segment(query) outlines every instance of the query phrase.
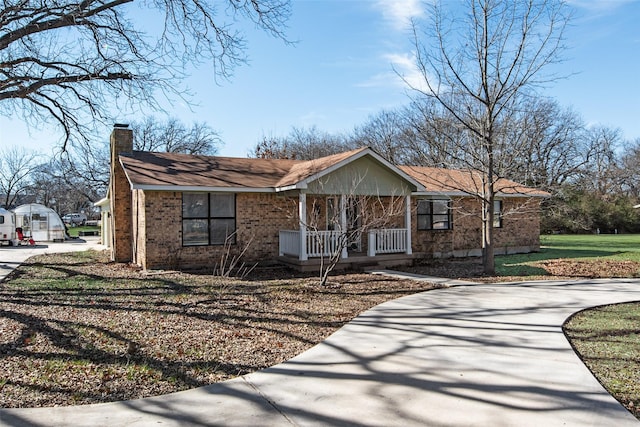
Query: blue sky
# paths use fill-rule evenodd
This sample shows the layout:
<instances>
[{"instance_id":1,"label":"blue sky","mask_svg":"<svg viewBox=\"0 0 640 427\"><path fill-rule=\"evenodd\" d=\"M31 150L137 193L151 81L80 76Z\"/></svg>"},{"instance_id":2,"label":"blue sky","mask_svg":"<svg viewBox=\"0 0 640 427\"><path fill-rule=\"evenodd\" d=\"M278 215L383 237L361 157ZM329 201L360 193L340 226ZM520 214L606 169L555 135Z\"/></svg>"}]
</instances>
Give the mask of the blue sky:
<instances>
[{"instance_id":1,"label":"blue sky","mask_svg":"<svg viewBox=\"0 0 640 427\"><path fill-rule=\"evenodd\" d=\"M407 25L409 18L425 16L422 2L409 0L292 0L292 15L287 32L288 39L298 41L291 46L249 27L247 35L249 64L237 68L231 80L214 83L210 68L195 69L186 84L195 95L192 110L176 101L168 113L188 123L202 121L219 131L224 142L219 155L244 157L263 136L279 136L288 134L292 127L315 127L327 132L349 132L380 110L400 107L408 102L407 90L393 69L412 77L411 47ZM640 18L640 0L570 0L575 16L567 33L568 50L560 71L571 76L552 85L544 94L556 98L562 106L571 107L590 125L600 124L621 129L626 139L640 139L640 30L637 23ZM60 142L52 129L27 129L17 120L0 118L0 146L23 145L48 154ZM130 122L141 117L124 115L114 118L114 122ZM111 126L104 126L105 142Z\"/></svg>"}]
</instances>

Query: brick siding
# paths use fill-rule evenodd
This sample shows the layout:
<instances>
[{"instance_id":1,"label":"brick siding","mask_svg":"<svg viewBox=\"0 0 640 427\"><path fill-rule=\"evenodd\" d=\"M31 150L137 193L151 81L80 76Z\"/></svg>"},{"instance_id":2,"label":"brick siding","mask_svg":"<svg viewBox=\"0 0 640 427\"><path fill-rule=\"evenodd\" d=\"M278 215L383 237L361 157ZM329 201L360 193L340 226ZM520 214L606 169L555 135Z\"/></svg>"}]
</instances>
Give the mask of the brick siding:
<instances>
[{"instance_id":1,"label":"brick siding","mask_svg":"<svg viewBox=\"0 0 640 427\"><path fill-rule=\"evenodd\" d=\"M482 245L482 222L480 212L480 204L476 199L469 197L452 197L453 228L449 230L417 230L417 222L415 212L418 198L413 198L412 231L412 246L415 254L427 257L434 256L472 256L479 255ZM501 228L494 228L494 246L496 255L502 253L539 250L540 223L539 218L540 203L539 199L527 198L504 198L502 209L504 214Z\"/></svg>"},{"instance_id":2,"label":"brick siding","mask_svg":"<svg viewBox=\"0 0 640 427\"><path fill-rule=\"evenodd\" d=\"M143 262L137 262L147 269L173 268L213 268L220 263L224 255L238 256L246 249L242 257L242 261L251 262L273 260L278 256L279 230L298 229L295 213L297 209L297 198L282 197L272 193L239 193L236 197L236 243L226 247L222 245L202 246L182 246L182 192L171 192L145 191L144 221L140 223L145 225L146 248L138 244L138 250L145 250L137 256Z\"/></svg>"}]
</instances>

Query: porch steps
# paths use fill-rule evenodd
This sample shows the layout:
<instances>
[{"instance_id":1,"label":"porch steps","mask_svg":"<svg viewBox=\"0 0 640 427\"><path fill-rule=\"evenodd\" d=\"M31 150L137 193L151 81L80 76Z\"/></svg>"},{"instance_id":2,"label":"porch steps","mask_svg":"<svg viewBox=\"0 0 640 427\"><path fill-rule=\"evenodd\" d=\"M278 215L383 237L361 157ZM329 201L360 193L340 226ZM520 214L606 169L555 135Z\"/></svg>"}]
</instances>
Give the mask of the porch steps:
<instances>
[{"instance_id":1,"label":"porch steps","mask_svg":"<svg viewBox=\"0 0 640 427\"><path fill-rule=\"evenodd\" d=\"M388 254L386 255L377 255L374 257L363 255L350 255L348 258L340 260L334 269L338 270L357 270L361 271L375 269L382 269L391 267L412 265L414 256L405 254ZM321 264L321 258L313 258L303 261L294 257L286 256L279 256L277 261L301 272L310 272L318 270Z\"/></svg>"}]
</instances>

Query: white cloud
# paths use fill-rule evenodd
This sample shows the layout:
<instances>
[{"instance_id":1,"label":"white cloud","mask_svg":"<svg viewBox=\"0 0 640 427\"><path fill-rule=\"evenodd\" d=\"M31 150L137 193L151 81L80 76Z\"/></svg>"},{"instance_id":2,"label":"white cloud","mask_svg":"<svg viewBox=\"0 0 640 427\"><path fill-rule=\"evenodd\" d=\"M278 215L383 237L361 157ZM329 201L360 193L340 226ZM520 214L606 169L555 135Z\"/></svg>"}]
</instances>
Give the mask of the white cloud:
<instances>
[{"instance_id":1,"label":"white cloud","mask_svg":"<svg viewBox=\"0 0 640 427\"><path fill-rule=\"evenodd\" d=\"M390 53L383 55L383 60L389 64L391 69L387 72L375 75L365 82L359 85L362 87L380 87L392 85L407 88L414 88L424 91L428 90L423 75L416 65L415 60L415 55L412 53Z\"/></svg>"},{"instance_id":2,"label":"white cloud","mask_svg":"<svg viewBox=\"0 0 640 427\"><path fill-rule=\"evenodd\" d=\"M410 23L412 18L419 18L424 14L423 3L421 0L377 0L375 4L376 8L380 10L384 18L397 30L405 30Z\"/></svg>"},{"instance_id":3,"label":"white cloud","mask_svg":"<svg viewBox=\"0 0 640 427\"><path fill-rule=\"evenodd\" d=\"M385 61L389 62L393 70L393 81L398 85L408 88L418 89L425 92L427 89L426 83L423 75L416 65L416 60L415 55L412 51L411 53L389 53L384 55L383 57ZM386 78L389 79L391 75Z\"/></svg>"}]
</instances>

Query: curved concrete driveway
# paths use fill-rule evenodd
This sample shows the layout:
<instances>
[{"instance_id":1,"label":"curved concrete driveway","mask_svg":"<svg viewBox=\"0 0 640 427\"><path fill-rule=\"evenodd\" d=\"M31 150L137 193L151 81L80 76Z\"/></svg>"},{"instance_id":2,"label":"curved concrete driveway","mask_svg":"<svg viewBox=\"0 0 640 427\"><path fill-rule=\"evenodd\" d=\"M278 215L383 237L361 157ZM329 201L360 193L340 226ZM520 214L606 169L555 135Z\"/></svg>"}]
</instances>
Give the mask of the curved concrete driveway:
<instances>
[{"instance_id":1,"label":"curved concrete driveway","mask_svg":"<svg viewBox=\"0 0 640 427\"><path fill-rule=\"evenodd\" d=\"M561 330L561 325L570 314L590 306L640 299L640 280L594 280L575 282L535 282L516 284L462 286L422 293L382 304L362 314L321 344L286 363L224 383L160 397L108 404L57 408L0 410L2 425L29 425L140 426L144 425L269 426L474 426L638 426L638 421L611 397L592 376L572 351Z\"/></svg>"}]
</instances>

